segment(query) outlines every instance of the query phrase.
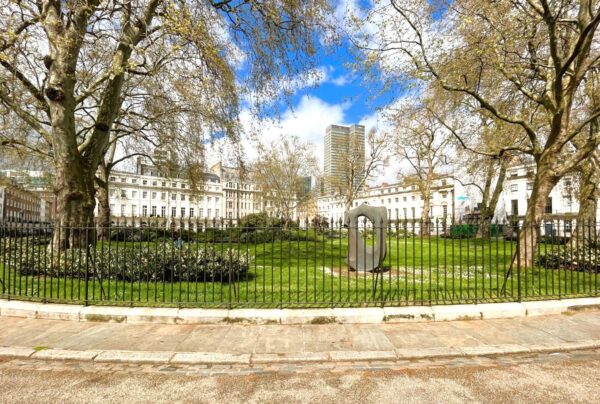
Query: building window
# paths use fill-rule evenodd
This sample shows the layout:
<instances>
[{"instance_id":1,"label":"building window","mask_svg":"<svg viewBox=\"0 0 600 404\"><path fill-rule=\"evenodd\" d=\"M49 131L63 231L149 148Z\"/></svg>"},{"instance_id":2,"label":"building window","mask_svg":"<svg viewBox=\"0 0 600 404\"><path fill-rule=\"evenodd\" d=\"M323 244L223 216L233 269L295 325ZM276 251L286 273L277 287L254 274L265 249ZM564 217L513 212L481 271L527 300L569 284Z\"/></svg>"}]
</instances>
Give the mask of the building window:
<instances>
[{"instance_id":1,"label":"building window","mask_svg":"<svg viewBox=\"0 0 600 404\"><path fill-rule=\"evenodd\" d=\"M126 192L125 190L121 190L121 196L122 198L126 198L127 196Z\"/></svg>"},{"instance_id":2,"label":"building window","mask_svg":"<svg viewBox=\"0 0 600 404\"><path fill-rule=\"evenodd\" d=\"M518 207L518 200L511 200L511 214L514 215L518 215L519 210Z\"/></svg>"},{"instance_id":3,"label":"building window","mask_svg":"<svg viewBox=\"0 0 600 404\"><path fill-rule=\"evenodd\" d=\"M143 185L147 185L147 180L143 180L142 183Z\"/></svg>"},{"instance_id":4,"label":"building window","mask_svg":"<svg viewBox=\"0 0 600 404\"><path fill-rule=\"evenodd\" d=\"M202 218L203 216L203 208L200 208L199 211L199 217Z\"/></svg>"},{"instance_id":5,"label":"building window","mask_svg":"<svg viewBox=\"0 0 600 404\"><path fill-rule=\"evenodd\" d=\"M216 209L215 212L215 217L219 217L219 209Z\"/></svg>"},{"instance_id":6,"label":"building window","mask_svg":"<svg viewBox=\"0 0 600 404\"><path fill-rule=\"evenodd\" d=\"M165 217L166 215L166 208L167 207L163 206L161 208L161 217Z\"/></svg>"},{"instance_id":7,"label":"building window","mask_svg":"<svg viewBox=\"0 0 600 404\"><path fill-rule=\"evenodd\" d=\"M121 205L121 215L122 217L126 216L126 205Z\"/></svg>"},{"instance_id":8,"label":"building window","mask_svg":"<svg viewBox=\"0 0 600 404\"><path fill-rule=\"evenodd\" d=\"M184 183L181 183L181 188L183 189L187 188L186 187Z\"/></svg>"},{"instance_id":9,"label":"building window","mask_svg":"<svg viewBox=\"0 0 600 404\"><path fill-rule=\"evenodd\" d=\"M533 190L533 182L528 182L527 185L526 189L529 190Z\"/></svg>"},{"instance_id":10,"label":"building window","mask_svg":"<svg viewBox=\"0 0 600 404\"><path fill-rule=\"evenodd\" d=\"M147 213L148 208L147 210L147 205L143 205L142 208L142 216L145 217L146 217L148 212Z\"/></svg>"},{"instance_id":11,"label":"building window","mask_svg":"<svg viewBox=\"0 0 600 404\"><path fill-rule=\"evenodd\" d=\"M137 205L132 205L131 210L131 215L132 217L136 217L137 215Z\"/></svg>"},{"instance_id":12,"label":"building window","mask_svg":"<svg viewBox=\"0 0 600 404\"><path fill-rule=\"evenodd\" d=\"M137 184L137 179L133 178L131 181L132 184Z\"/></svg>"},{"instance_id":13,"label":"building window","mask_svg":"<svg viewBox=\"0 0 600 404\"><path fill-rule=\"evenodd\" d=\"M165 187L166 186L166 182L164 180L161 185L163 186L161 187Z\"/></svg>"},{"instance_id":14,"label":"building window","mask_svg":"<svg viewBox=\"0 0 600 404\"><path fill-rule=\"evenodd\" d=\"M148 195L148 192L147 191L143 191L142 196L142 198L146 199Z\"/></svg>"},{"instance_id":15,"label":"building window","mask_svg":"<svg viewBox=\"0 0 600 404\"><path fill-rule=\"evenodd\" d=\"M176 217L176 207L172 207L171 212L171 217Z\"/></svg>"},{"instance_id":16,"label":"building window","mask_svg":"<svg viewBox=\"0 0 600 404\"><path fill-rule=\"evenodd\" d=\"M510 186L511 192L518 192L518 184L511 184L511 188Z\"/></svg>"},{"instance_id":17,"label":"building window","mask_svg":"<svg viewBox=\"0 0 600 404\"><path fill-rule=\"evenodd\" d=\"M210 219L211 215L211 209L207 209L207 215Z\"/></svg>"},{"instance_id":18,"label":"building window","mask_svg":"<svg viewBox=\"0 0 600 404\"><path fill-rule=\"evenodd\" d=\"M152 184L153 186L157 186L157 181L153 181Z\"/></svg>"},{"instance_id":19,"label":"building window","mask_svg":"<svg viewBox=\"0 0 600 404\"><path fill-rule=\"evenodd\" d=\"M153 201L155 198L156 200L157 194L156 192L152 192L152 197Z\"/></svg>"},{"instance_id":20,"label":"building window","mask_svg":"<svg viewBox=\"0 0 600 404\"><path fill-rule=\"evenodd\" d=\"M565 220L564 225L564 229L565 233L571 233L572 229L572 221L570 220Z\"/></svg>"},{"instance_id":21,"label":"building window","mask_svg":"<svg viewBox=\"0 0 600 404\"><path fill-rule=\"evenodd\" d=\"M181 200L184 201L185 201L186 197L185 199L185 194L181 194Z\"/></svg>"},{"instance_id":22,"label":"building window","mask_svg":"<svg viewBox=\"0 0 600 404\"><path fill-rule=\"evenodd\" d=\"M181 210L181 216L182 218L185 217L186 208L184 207L182 207Z\"/></svg>"},{"instance_id":23,"label":"building window","mask_svg":"<svg viewBox=\"0 0 600 404\"><path fill-rule=\"evenodd\" d=\"M112 176L109 178L109 180L114 182L115 180L116 182L116 177Z\"/></svg>"},{"instance_id":24,"label":"building window","mask_svg":"<svg viewBox=\"0 0 600 404\"><path fill-rule=\"evenodd\" d=\"M121 183L126 183L126 178L121 178Z\"/></svg>"},{"instance_id":25,"label":"building window","mask_svg":"<svg viewBox=\"0 0 600 404\"><path fill-rule=\"evenodd\" d=\"M176 195L178 195L174 193L172 194L171 195L171 200L175 201L176 199Z\"/></svg>"},{"instance_id":26,"label":"building window","mask_svg":"<svg viewBox=\"0 0 600 404\"><path fill-rule=\"evenodd\" d=\"M132 196L134 199L137 195L137 191L132 191Z\"/></svg>"},{"instance_id":27,"label":"building window","mask_svg":"<svg viewBox=\"0 0 600 404\"><path fill-rule=\"evenodd\" d=\"M551 214L553 212L552 203L552 197L549 197L547 200L547 202L545 208L545 213L547 214Z\"/></svg>"},{"instance_id":28,"label":"building window","mask_svg":"<svg viewBox=\"0 0 600 404\"><path fill-rule=\"evenodd\" d=\"M156 206L151 206L151 214L153 217L156 216L157 212L157 210Z\"/></svg>"},{"instance_id":29,"label":"building window","mask_svg":"<svg viewBox=\"0 0 600 404\"><path fill-rule=\"evenodd\" d=\"M161 200L165 200L166 198L166 194L167 193L163 192L161 194Z\"/></svg>"},{"instance_id":30,"label":"building window","mask_svg":"<svg viewBox=\"0 0 600 404\"><path fill-rule=\"evenodd\" d=\"M193 218L194 216L194 208L190 208L190 218Z\"/></svg>"}]
</instances>

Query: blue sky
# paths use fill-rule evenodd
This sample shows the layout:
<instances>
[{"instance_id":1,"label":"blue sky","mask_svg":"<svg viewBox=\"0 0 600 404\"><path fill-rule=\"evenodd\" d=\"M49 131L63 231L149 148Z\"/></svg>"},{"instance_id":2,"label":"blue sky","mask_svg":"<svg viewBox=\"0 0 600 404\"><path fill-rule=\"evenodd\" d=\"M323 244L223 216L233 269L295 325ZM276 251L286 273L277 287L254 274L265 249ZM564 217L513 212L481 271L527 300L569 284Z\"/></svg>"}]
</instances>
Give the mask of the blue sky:
<instances>
[{"instance_id":1,"label":"blue sky","mask_svg":"<svg viewBox=\"0 0 600 404\"><path fill-rule=\"evenodd\" d=\"M334 48L322 49L315 64L322 78L316 83L295 83L297 90L287 101L279 100L279 121L260 120L255 116L241 114L242 123L246 125L256 125L259 129L261 140L266 143L285 136L295 135L314 145L315 154L322 163L323 157L323 144L326 127L331 124L364 124L367 131L373 128L381 128L381 123L378 117L377 109L398 94L389 93L382 97L373 98L373 83L366 83L359 72L354 71L350 65L355 62L356 52L352 50L352 44L346 39ZM369 6L369 0L338 0L335 15L338 25L342 27L345 12L348 8L355 9L360 4ZM252 160L255 155L251 142L244 142L245 157ZM380 181L394 181L397 172L382 174ZM215 160L220 157L215 155Z\"/></svg>"}]
</instances>

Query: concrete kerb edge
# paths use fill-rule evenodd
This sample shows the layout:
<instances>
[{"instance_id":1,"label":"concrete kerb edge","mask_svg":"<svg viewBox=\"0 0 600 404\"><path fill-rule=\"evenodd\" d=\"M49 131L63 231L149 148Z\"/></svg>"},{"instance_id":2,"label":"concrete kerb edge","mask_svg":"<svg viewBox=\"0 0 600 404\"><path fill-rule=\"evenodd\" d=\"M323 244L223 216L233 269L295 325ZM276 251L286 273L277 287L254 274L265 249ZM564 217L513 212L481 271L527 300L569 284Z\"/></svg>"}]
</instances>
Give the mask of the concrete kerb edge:
<instances>
[{"instance_id":1,"label":"concrete kerb edge","mask_svg":"<svg viewBox=\"0 0 600 404\"><path fill-rule=\"evenodd\" d=\"M563 343L552 346L530 346L509 344L501 345L486 345L478 347L445 347L421 349L398 349L391 351L345 351L311 352L292 354L228 354L208 352L130 351L116 351L104 350L84 351L53 349L38 351L23 347L0 347L0 358L15 359L26 359L56 361L64 361L81 360L102 363L136 363L174 365L206 365L229 364L257 365L264 364L298 363L357 362L367 362L371 361L386 362L395 362L399 360L417 360L422 359L484 357L504 355L514 355L530 353L548 353L596 349L600 349L600 340L590 340L570 343Z\"/></svg>"},{"instance_id":2,"label":"concrete kerb edge","mask_svg":"<svg viewBox=\"0 0 600 404\"><path fill-rule=\"evenodd\" d=\"M74 321L111 322L139 324L317 324L338 323L343 324L454 321L520 317L558 314L589 309L600 309L600 297L559 300L539 301L531 301L519 303L494 303L463 305L417 306L372 308L295 309L189 309L104 306L83 306L59 304L50 304L0 299L0 316Z\"/></svg>"}]
</instances>

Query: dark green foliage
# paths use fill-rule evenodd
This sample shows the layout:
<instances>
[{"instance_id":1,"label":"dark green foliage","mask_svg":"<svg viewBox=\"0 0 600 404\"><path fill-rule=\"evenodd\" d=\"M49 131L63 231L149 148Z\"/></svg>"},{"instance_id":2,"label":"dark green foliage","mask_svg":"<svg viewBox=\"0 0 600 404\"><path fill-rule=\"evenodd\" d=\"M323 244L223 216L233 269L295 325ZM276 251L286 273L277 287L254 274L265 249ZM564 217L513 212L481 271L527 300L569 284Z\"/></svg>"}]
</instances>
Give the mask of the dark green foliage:
<instances>
[{"instance_id":1,"label":"dark green foliage","mask_svg":"<svg viewBox=\"0 0 600 404\"><path fill-rule=\"evenodd\" d=\"M574 248L564 247L559 250L546 253L540 256L537 261L537 265L549 269L570 269L570 270L596 273L600 273L600 246L596 243L588 243L578 248Z\"/></svg>"},{"instance_id":2,"label":"dark green foliage","mask_svg":"<svg viewBox=\"0 0 600 404\"><path fill-rule=\"evenodd\" d=\"M285 227L285 220L280 218L271 217L265 212L261 212L259 213L251 214L247 215L240 219L239 226L243 232L250 232L262 229L266 229L281 228ZM298 224L294 221L287 221L287 228L297 228Z\"/></svg>"},{"instance_id":3,"label":"dark green foliage","mask_svg":"<svg viewBox=\"0 0 600 404\"><path fill-rule=\"evenodd\" d=\"M269 228L267 229L258 229L254 231L242 233L239 240L242 243L248 243L252 244L261 243L268 243L278 241L314 241L318 239L319 236L309 231L301 231L294 229Z\"/></svg>"},{"instance_id":4,"label":"dark green foliage","mask_svg":"<svg viewBox=\"0 0 600 404\"><path fill-rule=\"evenodd\" d=\"M249 263L247 258L230 249L208 248L193 249L188 243L179 248L175 243L167 243L157 248L150 249L126 247L120 248L97 248L86 253L85 249L71 249L68 253L52 259L37 247L32 247L28 254L17 256L18 250L14 253L9 265L22 275L77 278L84 279L87 274L88 279L108 279L145 282L155 280L168 282L185 281L220 281L225 282L238 279L248 271Z\"/></svg>"}]
</instances>

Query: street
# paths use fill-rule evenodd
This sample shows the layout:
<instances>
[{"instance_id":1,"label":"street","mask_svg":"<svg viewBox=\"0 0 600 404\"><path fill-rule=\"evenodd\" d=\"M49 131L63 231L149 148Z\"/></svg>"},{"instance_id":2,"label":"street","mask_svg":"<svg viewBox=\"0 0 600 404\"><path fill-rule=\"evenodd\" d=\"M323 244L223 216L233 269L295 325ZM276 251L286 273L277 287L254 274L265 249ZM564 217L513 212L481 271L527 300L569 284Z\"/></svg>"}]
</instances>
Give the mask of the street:
<instances>
[{"instance_id":1,"label":"street","mask_svg":"<svg viewBox=\"0 0 600 404\"><path fill-rule=\"evenodd\" d=\"M494 357L456 358L375 363L371 362L294 364L207 366L188 366L48 361L28 359L3 360L0 364L0 403L64 403L151 402L262 403L266 402L285 403L395 402L498 403L600 402L600 350L547 354L510 355Z\"/></svg>"}]
</instances>

